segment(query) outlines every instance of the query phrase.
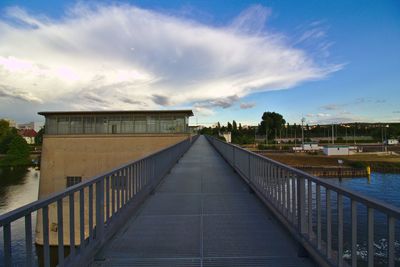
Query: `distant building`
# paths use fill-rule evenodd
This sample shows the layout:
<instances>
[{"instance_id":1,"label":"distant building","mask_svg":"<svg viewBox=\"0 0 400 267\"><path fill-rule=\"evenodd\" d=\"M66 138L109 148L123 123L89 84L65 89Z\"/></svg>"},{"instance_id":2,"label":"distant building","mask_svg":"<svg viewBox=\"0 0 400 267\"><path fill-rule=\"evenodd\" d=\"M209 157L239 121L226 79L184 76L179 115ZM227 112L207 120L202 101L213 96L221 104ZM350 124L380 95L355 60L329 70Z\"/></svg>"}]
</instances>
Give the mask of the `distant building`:
<instances>
[{"instance_id":1,"label":"distant building","mask_svg":"<svg viewBox=\"0 0 400 267\"><path fill-rule=\"evenodd\" d=\"M22 130L27 129L32 129L36 131L37 132L43 127L43 123L41 122L31 122L27 123L19 124L18 123L17 128Z\"/></svg>"},{"instance_id":2,"label":"distant building","mask_svg":"<svg viewBox=\"0 0 400 267\"><path fill-rule=\"evenodd\" d=\"M388 139L384 141L385 145L395 145L399 144L399 140L395 139Z\"/></svg>"},{"instance_id":3,"label":"distant building","mask_svg":"<svg viewBox=\"0 0 400 267\"><path fill-rule=\"evenodd\" d=\"M232 139L231 141L231 132L225 132L223 133L219 133L219 136L224 137L227 143L231 143Z\"/></svg>"},{"instance_id":4,"label":"distant building","mask_svg":"<svg viewBox=\"0 0 400 267\"><path fill-rule=\"evenodd\" d=\"M37 134L37 132L33 129L26 128L28 129L23 129L18 132L25 140L28 144L35 144L35 138Z\"/></svg>"},{"instance_id":5,"label":"distant building","mask_svg":"<svg viewBox=\"0 0 400 267\"><path fill-rule=\"evenodd\" d=\"M323 153L328 156L339 155L348 155L352 154L352 153L349 146L337 145L330 145L328 146L324 146L323 149Z\"/></svg>"},{"instance_id":6,"label":"distant building","mask_svg":"<svg viewBox=\"0 0 400 267\"><path fill-rule=\"evenodd\" d=\"M297 147L293 147L293 150L296 152L307 152L320 151L324 148L323 147L318 145L318 143L310 142L308 143L303 143L305 144Z\"/></svg>"},{"instance_id":7,"label":"distant building","mask_svg":"<svg viewBox=\"0 0 400 267\"><path fill-rule=\"evenodd\" d=\"M96 111L74 112L40 112L39 114L45 116L45 132L43 138L41 161L41 174L39 188L39 198L42 199L51 194L65 189L78 183L127 163L155 152L191 137L191 132L188 126L188 118L193 115L192 110L178 110L146 111ZM57 216L56 207L49 206L50 224L54 226L49 235L51 245L57 245ZM36 229L36 243L43 244L42 227L42 216L38 213ZM70 244L69 227L66 219L64 227L64 241L66 245ZM69 212L67 199L64 201L64 218L68 218ZM79 231L75 231L75 244L80 244ZM85 221L85 229L87 229L87 221ZM77 225L79 219L75 216Z\"/></svg>"}]
</instances>

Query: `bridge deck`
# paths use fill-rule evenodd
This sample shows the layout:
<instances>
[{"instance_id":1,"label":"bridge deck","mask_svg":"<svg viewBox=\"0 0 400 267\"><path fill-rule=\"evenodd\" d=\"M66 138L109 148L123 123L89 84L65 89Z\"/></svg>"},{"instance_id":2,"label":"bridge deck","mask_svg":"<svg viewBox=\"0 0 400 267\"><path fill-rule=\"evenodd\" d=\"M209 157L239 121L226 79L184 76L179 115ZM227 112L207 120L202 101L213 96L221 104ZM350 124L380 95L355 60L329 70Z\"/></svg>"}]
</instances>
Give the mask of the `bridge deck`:
<instances>
[{"instance_id":1,"label":"bridge deck","mask_svg":"<svg viewBox=\"0 0 400 267\"><path fill-rule=\"evenodd\" d=\"M204 137L200 137L158 187L155 193L148 198L139 211L114 238L105 248L103 253L104 260L95 261L95 266L297 266L314 266L309 259L297 257L297 248L295 243L243 181L212 147Z\"/></svg>"}]
</instances>

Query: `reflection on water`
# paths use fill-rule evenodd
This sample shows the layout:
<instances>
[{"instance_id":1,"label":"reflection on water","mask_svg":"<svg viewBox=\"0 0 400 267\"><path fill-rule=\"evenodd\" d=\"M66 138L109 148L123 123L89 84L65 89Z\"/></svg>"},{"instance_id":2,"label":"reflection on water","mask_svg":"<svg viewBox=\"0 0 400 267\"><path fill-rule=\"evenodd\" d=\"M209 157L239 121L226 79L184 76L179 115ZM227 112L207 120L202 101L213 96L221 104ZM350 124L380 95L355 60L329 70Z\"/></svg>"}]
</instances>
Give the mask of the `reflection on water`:
<instances>
[{"instance_id":1,"label":"reflection on water","mask_svg":"<svg viewBox=\"0 0 400 267\"><path fill-rule=\"evenodd\" d=\"M362 178L327 179L338 185L360 193L366 196L400 207L400 174L372 173L370 179L366 177ZM374 244L375 266L387 266L387 250L388 246L387 241L387 216L376 211L374 213ZM363 205L359 204L357 207L358 235L358 240L357 253L359 260L359 265L364 266L368 256L367 249L367 208ZM351 212L351 204L350 199L344 198L344 240L345 254L344 258L349 259L351 252ZM396 240L395 244L396 258L396 266L400 266L400 224L397 220L396 227ZM335 203L335 196L333 196L333 207L332 211L333 217L333 230L337 225L337 221L335 217L337 216L337 211Z\"/></svg>"},{"instance_id":2,"label":"reflection on water","mask_svg":"<svg viewBox=\"0 0 400 267\"><path fill-rule=\"evenodd\" d=\"M399 192L400 188L400 174L378 173L372 173L370 179L366 178L352 178L332 179L328 179L342 186L363 194L370 197L389 203L398 207L400 207L400 196Z\"/></svg>"},{"instance_id":3,"label":"reflection on water","mask_svg":"<svg viewBox=\"0 0 400 267\"><path fill-rule=\"evenodd\" d=\"M34 201L38 199L38 189L39 183L40 171L33 168L19 167L9 168L11 167L2 167L0 170L0 214L10 211L17 208Z\"/></svg>"},{"instance_id":4,"label":"reflection on water","mask_svg":"<svg viewBox=\"0 0 400 267\"><path fill-rule=\"evenodd\" d=\"M38 199L38 191L40 175L40 171L33 168L19 167L9 168L11 167L2 167L0 170L0 214L3 214L9 211L13 210ZM11 224L12 240L12 246L13 266L25 266L25 257L26 253L25 248L25 235L24 220L21 219ZM0 237L0 267L3 263L4 254L3 247L3 239ZM32 233L35 232L34 227L36 223L36 213L32 213ZM2 230L0 230L0 235L3 236Z\"/></svg>"}]
</instances>

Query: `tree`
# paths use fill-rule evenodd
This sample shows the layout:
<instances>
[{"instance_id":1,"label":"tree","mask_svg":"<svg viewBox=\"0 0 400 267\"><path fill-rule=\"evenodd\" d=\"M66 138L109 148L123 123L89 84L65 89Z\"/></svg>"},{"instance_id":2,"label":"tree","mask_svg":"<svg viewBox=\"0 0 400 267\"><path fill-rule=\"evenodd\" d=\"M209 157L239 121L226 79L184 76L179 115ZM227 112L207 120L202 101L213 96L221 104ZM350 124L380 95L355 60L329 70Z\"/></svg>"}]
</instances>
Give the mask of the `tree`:
<instances>
[{"instance_id":1,"label":"tree","mask_svg":"<svg viewBox=\"0 0 400 267\"><path fill-rule=\"evenodd\" d=\"M237 131L238 127L237 129L237 124L235 120L233 120L232 125L232 127L233 131Z\"/></svg>"},{"instance_id":2,"label":"tree","mask_svg":"<svg viewBox=\"0 0 400 267\"><path fill-rule=\"evenodd\" d=\"M273 112L264 112L263 114L261 123L259 124L258 131L259 134L266 134L266 132L268 136L272 136L278 131L279 131L286 122L281 114Z\"/></svg>"},{"instance_id":3,"label":"tree","mask_svg":"<svg viewBox=\"0 0 400 267\"><path fill-rule=\"evenodd\" d=\"M8 122L4 120L0 120L0 154L5 154L9 148L9 145L14 137L18 135L17 130L14 128L9 127L9 123Z\"/></svg>"},{"instance_id":4,"label":"tree","mask_svg":"<svg viewBox=\"0 0 400 267\"><path fill-rule=\"evenodd\" d=\"M25 140L20 136L16 135L12 140L10 144L7 152L6 155L1 162L2 165L16 166L17 165L28 165L30 162L29 158L30 154L30 150L29 146Z\"/></svg>"},{"instance_id":5,"label":"tree","mask_svg":"<svg viewBox=\"0 0 400 267\"><path fill-rule=\"evenodd\" d=\"M232 125L229 121L227 124L227 129L230 133L232 130Z\"/></svg>"},{"instance_id":6,"label":"tree","mask_svg":"<svg viewBox=\"0 0 400 267\"><path fill-rule=\"evenodd\" d=\"M10 128L9 126L9 122L5 120L0 120L0 137L6 133L9 129Z\"/></svg>"}]
</instances>

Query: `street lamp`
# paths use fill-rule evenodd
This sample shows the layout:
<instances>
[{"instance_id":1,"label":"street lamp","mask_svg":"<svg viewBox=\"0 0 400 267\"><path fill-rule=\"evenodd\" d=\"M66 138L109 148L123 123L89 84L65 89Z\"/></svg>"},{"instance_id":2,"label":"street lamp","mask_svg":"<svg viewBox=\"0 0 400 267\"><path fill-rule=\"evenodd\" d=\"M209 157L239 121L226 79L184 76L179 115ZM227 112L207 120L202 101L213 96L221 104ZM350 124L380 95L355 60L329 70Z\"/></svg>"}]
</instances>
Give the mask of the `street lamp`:
<instances>
[{"instance_id":1,"label":"street lamp","mask_svg":"<svg viewBox=\"0 0 400 267\"><path fill-rule=\"evenodd\" d=\"M302 127L302 148L304 151L304 129L303 125L305 121L305 120L304 116L301 120L302 125L301 129Z\"/></svg>"}]
</instances>

